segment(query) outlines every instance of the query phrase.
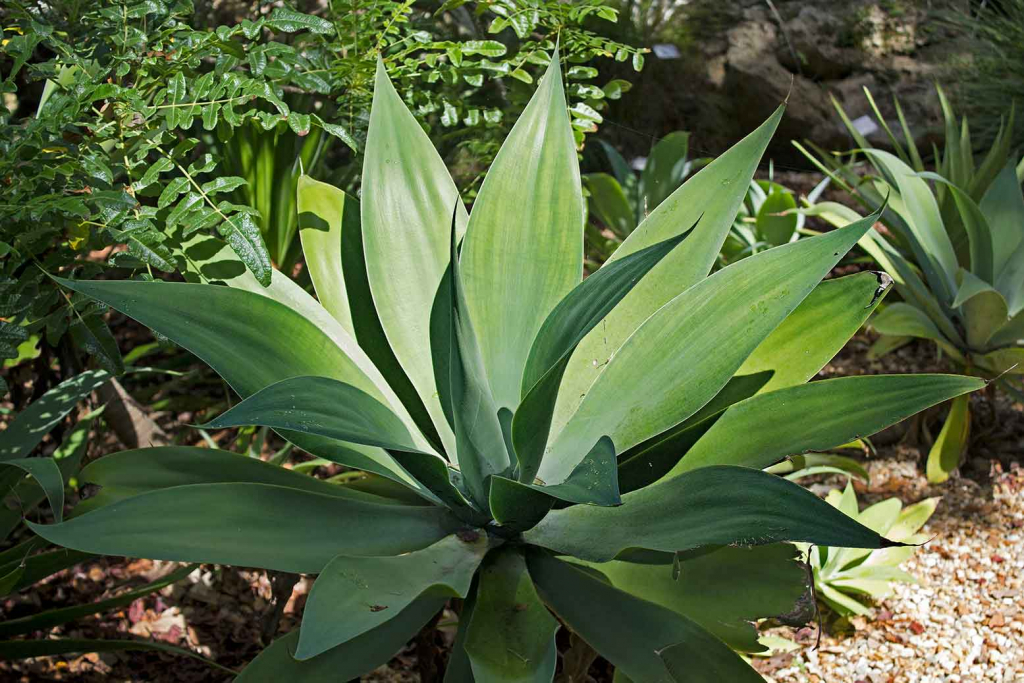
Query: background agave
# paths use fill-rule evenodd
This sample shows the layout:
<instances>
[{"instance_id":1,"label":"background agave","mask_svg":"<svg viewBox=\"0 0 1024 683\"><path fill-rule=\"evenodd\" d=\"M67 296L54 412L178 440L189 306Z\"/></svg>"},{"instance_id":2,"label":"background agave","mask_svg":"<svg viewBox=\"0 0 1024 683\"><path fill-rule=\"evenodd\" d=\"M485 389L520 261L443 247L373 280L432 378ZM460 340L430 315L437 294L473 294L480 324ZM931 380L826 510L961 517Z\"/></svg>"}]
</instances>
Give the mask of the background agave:
<instances>
[{"instance_id":1,"label":"background agave","mask_svg":"<svg viewBox=\"0 0 1024 683\"><path fill-rule=\"evenodd\" d=\"M886 306L870 323L882 335L871 350L876 357L919 338L934 341L942 352L965 370L991 378L1019 399L1024 395L1003 373L1024 374L1024 233L1024 195L1021 190L1024 162L1010 155L1010 132L1013 127L1013 111L980 165L975 164L967 120L958 121L940 89L946 124L945 151L935 150L935 172L927 171L912 135L903 122L899 102L895 103L903 125L903 141L899 140L878 113L870 94L864 91L894 146L895 154L871 148L837 103L836 108L870 163L873 173L860 177L853 163L842 163L829 155L818 155L820 165L873 212L888 199L888 207L880 216L888 232L872 231L861 240L861 246L892 275L903 301ZM931 482L943 482L957 466L968 439L970 420L968 398L964 395L953 402L946 422L928 457L927 474ZM849 208L829 202L819 204L812 210L840 227L860 218Z\"/></svg>"},{"instance_id":2,"label":"background agave","mask_svg":"<svg viewBox=\"0 0 1024 683\"><path fill-rule=\"evenodd\" d=\"M368 474L339 486L230 452L179 447L133 450L99 459L81 477L102 487L69 521L31 527L46 539L83 551L248 566L318 575L299 630L276 641L245 670L240 681L347 680L382 664L454 596L465 598L447 677L451 680L551 680L558 660L554 635L562 623L616 666L620 676L639 681L757 681L759 676L732 650L760 650L753 619L801 612L806 576L789 541L871 549L895 545L793 483L761 470L791 454L847 444L933 404L984 386L980 379L947 375L855 377L807 383L861 325L889 283L874 272L820 282L872 224L877 214L831 233L771 249L708 276L782 111L687 182L643 221L602 268L582 282L583 198L556 52L546 76L498 155L468 216L442 161L379 67L367 142L361 203L309 178L299 182L300 235L319 303L277 271L266 290L245 272L227 285L60 281L141 321L206 360L245 399L210 425L265 425L312 453Z\"/></svg>"}]
</instances>

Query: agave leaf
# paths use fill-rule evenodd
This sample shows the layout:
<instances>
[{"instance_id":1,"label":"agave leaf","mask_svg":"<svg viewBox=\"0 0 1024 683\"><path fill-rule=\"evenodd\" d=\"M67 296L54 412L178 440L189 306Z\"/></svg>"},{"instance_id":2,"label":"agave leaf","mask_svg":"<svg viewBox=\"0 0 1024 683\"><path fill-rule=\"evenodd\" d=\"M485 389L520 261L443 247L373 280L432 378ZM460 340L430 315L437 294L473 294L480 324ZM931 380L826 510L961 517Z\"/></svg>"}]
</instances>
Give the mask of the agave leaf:
<instances>
[{"instance_id":1,"label":"agave leaf","mask_svg":"<svg viewBox=\"0 0 1024 683\"><path fill-rule=\"evenodd\" d=\"M11 459L0 462L0 472L6 473L6 468L12 468L20 470L34 478L44 492L57 522L61 522L63 518L64 494L64 481L56 461L49 457L39 457L35 458L27 458ZM0 491L1 495L6 496L7 491Z\"/></svg>"},{"instance_id":2,"label":"agave leaf","mask_svg":"<svg viewBox=\"0 0 1024 683\"><path fill-rule=\"evenodd\" d=\"M797 208L796 200L790 192L776 183L771 183L764 201L759 208L756 215L756 225L759 236L771 245L776 246L789 242L797 229L798 217L795 213L786 215L778 215Z\"/></svg>"},{"instance_id":3,"label":"agave leaf","mask_svg":"<svg viewBox=\"0 0 1024 683\"><path fill-rule=\"evenodd\" d=\"M807 451L823 451L838 447L854 439L875 433L931 406L985 386L982 379L953 375L884 375L845 377L816 381L755 396L733 405L687 453L667 477L711 465L739 465L758 468L766 467L786 456Z\"/></svg>"},{"instance_id":4,"label":"agave leaf","mask_svg":"<svg viewBox=\"0 0 1024 683\"><path fill-rule=\"evenodd\" d=\"M926 467L926 475L930 483L940 483L948 479L950 474L959 466L959 462L967 443L970 427L969 396L964 395L951 401L950 411L939 435L929 452Z\"/></svg>"},{"instance_id":5,"label":"agave leaf","mask_svg":"<svg viewBox=\"0 0 1024 683\"><path fill-rule=\"evenodd\" d=\"M0 462L7 461L28 456L56 424L60 422L73 408L76 404L105 383L112 376L104 370L90 370L71 377L48 391L15 416L0 436Z\"/></svg>"},{"instance_id":6,"label":"agave leaf","mask_svg":"<svg viewBox=\"0 0 1024 683\"><path fill-rule=\"evenodd\" d=\"M475 323L483 361L497 407L514 410L520 401L523 372L534 337L550 311L582 279L584 209L575 144L565 102L557 47L541 82L493 161L473 206L461 254L462 279L469 313Z\"/></svg>"},{"instance_id":7,"label":"agave leaf","mask_svg":"<svg viewBox=\"0 0 1024 683\"><path fill-rule=\"evenodd\" d=\"M343 339L344 331L323 311L325 320L309 318L275 299L232 287L158 282L112 281L78 281L58 280L61 284L104 302L188 349L209 365L242 396L246 397L279 380L302 375L330 377L353 384L393 407L400 402L380 388L387 385L351 338ZM377 473L417 488L418 484L398 467L386 453L378 449L357 450L325 439L303 438L302 434L284 434L285 438L314 453L356 468ZM271 288L281 279L282 296L307 297L312 306L317 304L292 282L291 288L284 284L285 278L278 273L272 279ZM334 334L327 334L331 325L335 325ZM231 316L224 316L222 311L233 311Z\"/></svg>"},{"instance_id":8,"label":"agave leaf","mask_svg":"<svg viewBox=\"0 0 1024 683\"><path fill-rule=\"evenodd\" d=\"M471 665L468 655L465 650L465 644L474 611L479 582L478 575L474 581L459 613L458 626L446 666L445 674L443 679L444 683L473 683L474 679Z\"/></svg>"},{"instance_id":9,"label":"agave leaf","mask_svg":"<svg viewBox=\"0 0 1024 683\"><path fill-rule=\"evenodd\" d=\"M923 172L918 176L942 183L952 195L959 217L965 228L969 241L971 271L985 282L995 283L995 257L992 230L984 213L971 196L945 178L935 173Z\"/></svg>"},{"instance_id":10,"label":"agave leaf","mask_svg":"<svg viewBox=\"0 0 1024 683\"><path fill-rule=\"evenodd\" d=\"M441 442L425 406L391 349L374 306L367 278L361 231L359 202L336 187L302 176L298 182L297 194L300 234L307 265L321 304L356 340L408 411L410 418L436 449L442 450Z\"/></svg>"},{"instance_id":11,"label":"agave leaf","mask_svg":"<svg viewBox=\"0 0 1024 683\"><path fill-rule=\"evenodd\" d=\"M640 175L638 187L637 223L641 222L678 188L684 179L688 170L689 132L675 131L662 138L653 146Z\"/></svg>"},{"instance_id":12,"label":"agave leaf","mask_svg":"<svg viewBox=\"0 0 1024 683\"><path fill-rule=\"evenodd\" d=\"M349 384L328 377L300 376L279 381L261 389L200 428L209 430L251 425L266 426L277 429L311 433L339 440L403 451L420 452L402 421L385 406L365 392Z\"/></svg>"},{"instance_id":13,"label":"agave leaf","mask_svg":"<svg viewBox=\"0 0 1024 683\"><path fill-rule=\"evenodd\" d=\"M146 492L57 525L28 524L35 533L52 542L73 549L101 554L258 567L296 573L317 573L339 553L367 555L395 555L425 547L451 533L459 522L442 508L378 504L263 483L240 482L186 485Z\"/></svg>"},{"instance_id":14,"label":"agave leaf","mask_svg":"<svg viewBox=\"0 0 1024 683\"><path fill-rule=\"evenodd\" d=\"M607 316L638 282L686 237L687 233L651 246L607 265L575 287L548 315L535 338L526 363L522 380L523 399L512 421L512 438L517 459L519 480L531 483L540 467L559 386L571 356L582 339Z\"/></svg>"},{"instance_id":15,"label":"agave leaf","mask_svg":"<svg viewBox=\"0 0 1024 683\"><path fill-rule=\"evenodd\" d=\"M879 334L894 336L908 336L933 340L942 348L954 358L963 359L959 353L939 330L928 316L918 308L903 302L898 302L886 306L884 310L871 319L870 324Z\"/></svg>"},{"instance_id":16,"label":"agave leaf","mask_svg":"<svg viewBox=\"0 0 1024 683\"><path fill-rule=\"evenodd\" d=\"M45 543L40 539L34 536L25 542L11 549L20 551L14 556L0 565L0 576L9 577L16 574L0 594L5 595L22 590L58 572L90 559L93 555L61 548L32 555L28 555L34 548Z\"/></svg>"},{"instance_id":17,"label":"agave leaf","mask_svg":"<svg viewBox=\"0 0 1024 683\"><path fill-rule=\"evenodd\" d=\"M611 440L603 436L563 482L550 484L538 483L523 483L502 477L491 478L490 501L498 504L498 509L491 508L496 520L503 524L507 522L519 528L530 519L534 524L552 504L520 490L524 488L567 502L610 506L621 504L618 482L616 454Z\"/></svg>"},{"instance_id":18,"label":"agave leaf","mask_svg":"<svg viewBox=\"0 0 1024 683\"><path fill-rule=\"evenodd\" d=\"M750 375L734 375L716 396L688 419L676 426L635 446L621 455L618 475L620 489L625 492L632 491L654 483L670 471L689 450L715 423L728 407L753 396L771 379L772 371L765 371Z\"/></svg>"},{"instance_id":19,"label":"agave leaf","mask_svg":"<svg viewBox=\"0 0 1024 683\"><path fill-rule=\"evenodd\" d=\"M995 276L997 281L1006 270L1014 253L1021 244L1024 231L1021 227L1024 223L1024 196L1011 161L1000 171L980 201L979 206L990 228L993 247ZM1006 295L1016 294L1002 290ZM1015 302L1020 300L1014 296Z\"/></svg>"},{"instance_id":20,"label":"agave leaf","mask_svg":"<svg viewBox=\"0 0 1024 683\"><path fill-rule=\"evenodd\" d=\"M868 615L871 611L870 607L863 604L833 588L827 583L818 583L817 589L826 603L840 614Z\"/></svg>"},{"instance_id":21,"label":"agave leaf","mask_svg":"<svg viewBox=\"0 0 1024 683\"><path fill-rule=\"evenodd\" d=\"M995 350L983 355L974 355L972 358L979 368L994 375L999 375L1004 373L1017 374L1024 374L1024 348L1016 347Z\"/></svg>"},{"instance_id":22,"label":"agave leaf","mask_svg":"<svg viewBox=\"0 0 1024 683\"><path fill-rule=\"evenodd\" d=\"M446 597L425 596L416 600L399 613L375 628L312 659L300 660L293 657L301 633L297 630L277 639L245 668L234 683L262 683L266 681L300 681L304 683L330 683L357 678L388 662L444 605Z\"/></svg>"},{"instance_id":23,"label":"agave leaf","mask_svg":"<svg viewBox=\"0 0 1024 683\"><path fill-rule=\"evenodd\" d=\"M338 321L351 336L356 336L343 269L343 251L349 247L348 241L358 242L361 248L360 225L358 221L358 205L341 190L303 175L297 181L296 200L299 217L299 232L306 264L320 304Z\"/></svg>"},{"instance_id":24,"label":"agave leaf","mask_svg":"<svg viewBox=\"0 0 1024 683\"><path fill-rule=\"evenodd\" d=\"M888 290L891 279L882 273L865 272L821 282L779 326L769 334L746 359L736 374L750 374L772 371L771 379L759 390L761 394L806 382L819 372L860 328Z\"/></svg>"},{"instance_id":25,"label":"agave leaf","mask_svg":"<svg viewBox=\"0 0 1024 683\"><path fill-rule=\"evenodd\" d=\"M438 400L431 356L424 351L430 348L430 313L433 300L449 262L449 225L455 205L457 233L463 234L468 219L454 183L429 138L398 95L387 76L383 63L378 61L363 165L361 219L367 277L375 306L388 342L427 409L447 452L455 453L455 440Z\"/></svg>"},{"instance_id":26,"label":"agave leaf","mask_svg":"<svg viewBox=\"0 0 1024 683\"><path fill-rule=\"evenodd\" d=\"M1003 327L996 331L989 341L991 347L996 347L1010 345L1017 345L1024 337L1024 312L1019 312L1003 325Z\"/></svg>"},{"instance_id":27,"label":"agave leaf","mask_svg":"<svg viewBox=\"0 0 1024 683\"><path fill-rule=\"evenodd\" d=\"M456 444L457 461L474 502L483 509L487 509L488 489L487 478L494 475L506 475L511 471L513 464L508 451L504 432L487 378L474 325L469 312L461 279L456 237L456 213L451 220L450 245L450 265L446 288L443 284L438 291L438 298L447 295L449 309L447 342L439 348L435 345L432 349L434 354L447 354L447 376L438 377L438 393L448 397L441 401L450 407ZM435 367L445 367L443 360L434 362Z\"/></svg>"},{"instance_id":28,"label":"agave leaf","mask_svg":"<svg viewBox=\"0 0 1024 683\"><path fill-rule=\"evenodd\" d=\"M692 683L718 683L722 681L760 683L762 678L725 644L689 618L677 612L636 597L611 585L576 566L559 560L542 551L533 551L528 556L529 571L544 602L575 632L633 681L672 681ZM675 668L683 658L687 661L685 672ZM667 661L662 659L661 654L665 652Z\"/></svg>"},{"instance_id":29,"label":"agave leaf","mask_svg":"<svg viewBox=\"0 0 1024 683\"><path fill-rule=\"evenodd\" d=\"M215 449L173 446L122 451L113 453L91 462L77 475L80 481L100 485L101 491L79 503L73 513L78 516L146 492L186 485L243 482L260 483L291 488L348 499L384 504L399 502L391 499L371 495L333 484L244 455Z\"/></svg>"},{"instance_id":30,"label":"agave leaf","mask_svg":"<svg viewBox=\"0 0 1024 683\"><path fill-rule=\"evenodd\" d=\"M479 586L463 644L476 680L524 683L549 683L553 677L558 656L554 637L559 625L540 600L521 553L509 548L489 556L480 571Z\"/></svg>"},{"instance_id":31,"label":"agave leaf","mask_svg":"<svg viewBox=\"0 0 1024 683\"><path fill-rule=\"evenodd\" d=\"M789 315L873 223L877 213L843 229L762 252L726 268L690 288L653 314L606 363L606 368L580 404L580 408L553 443L542 464L539 476L545 480L558 480L600 436L608 435L619 453L687 419L718 393L762 340ZM687 349L687 354L667 354L664 349Z\"/></svg>"},{"instance_id":32,"label":"agave leaf","mask_svg":"<svg viewBox=\"0 0 1024 683\"><path fill-rule=\"evenodd\" d=\"M995 332L1004 326L1008 320L1008 309L1006 301L1003 296L986 282L975 276L969 271L961 269L959 274L960 288L952 306L962 308L966 332L967 343L971 348L984 349Z\"/></svg>"},{"instance_id":33,"label":"agave leaf","mask_svg":"<svg viewBox=\"0 0 1024 683\"><path fill-rule=\"evenodd\" d=\"M581 178L589 193L588 205L590 213L596 216L604 226L610 230L621 239L625 239L636 227L635 219L632 208L620 184L613 176L603 173L590 173Z\"/></svg>"},{"instance_id":34,"label":"agave leaf","mask_svg":"<svg viewBox=\"0 0 1024 683\"><path fill-rule=\"evenodd\" d=\"M490 546L489 535L477 532L462 532L445 538L424 549L394 557L365 557L338 555L320 573L309 596L303 616L295 659L308 660L366 633L399 614L416 600L426 596L449 597L465 597L477 568ZM346 614L344 619L337 619L339 613Z\"/></svg>"},{"instance_id":35,"label":"agave leaf","mask_svg":"<svg viewBox=\"0 0 1024 683\"><path fill-rule=\"evenodd\" d=\"M784 541L804 541L827 546L877 548L895 545L838 511L797 485L761 471L733 466L714 466L691 471L623 496L623 505L619 507L576 506L551 512L535 527L523 534L528 542L590 561L602 562L616 558L622 552L636 548L669 552L682 551L710 545L761 545Z\"/></svg>"},{"instance_id":36,"label":"agave leaf","mask_svg":"<svg viewBox=\"0 0 1024 683\"><path fill-rule=\"evenodd\" d=\"M551 435L557 435L578 408L582 397L607 367L605 362L642 323L665 304L692 285L704 279L715 262L762 155L784 112L781 106L764 124L693 176L650 214L625 241L606 264L679 234L688 226L700 225L685 244L661 261L624 299L580 344L569 363L559 393L551 428Z\"/></svg>"},{"instance_id":37,"label":"agave leaf","mask_svg":"<svg viewBox=\"0 0 1024 683\"><path fill-rule=\"evenodd\" d=\"M894 540L905 541L918 532L933 514L941 498L933 497L921 501L915 504L908 506L901 511L896 521L888 531L888 536Z\"/></svg>"},{"instance_id":38,"label":"agave leaf","mask_svg":"<svg viewBox=\"0 0 1024 683\"><path fill-rule=\"evenodd\" d=\"M886 152L872 149L867 151L873 162L886 177L892 187L897 190L904 205L904 210L899 212L907 225L909 231L905 236L934 291L939 295L940 302L946 303L952 300L955 287L954 277L959 267L955 251L941 219L935 198L926 182L917 176L911 168L894 156Z\"/></svg>"},{"instance_id":39,"label":"agave leaf","mask_svg":"<svg viewBox=\"0 0 1024 683\"><path fill-rule=\"evenodd\" d=\"M734 649L745 652L763 652L766 648L758 642L758 632L753 622L759 619L795 614L810 606L807 571L799 562L799 553L792 544L774 544L749 548L729 547L695 553L694 557L680 557L675 563L671 554L660 562L651 564L617 561L588 565L606 576L612 585L632 595L675 611L693 620Z\"/></svg>"}]
</instances>

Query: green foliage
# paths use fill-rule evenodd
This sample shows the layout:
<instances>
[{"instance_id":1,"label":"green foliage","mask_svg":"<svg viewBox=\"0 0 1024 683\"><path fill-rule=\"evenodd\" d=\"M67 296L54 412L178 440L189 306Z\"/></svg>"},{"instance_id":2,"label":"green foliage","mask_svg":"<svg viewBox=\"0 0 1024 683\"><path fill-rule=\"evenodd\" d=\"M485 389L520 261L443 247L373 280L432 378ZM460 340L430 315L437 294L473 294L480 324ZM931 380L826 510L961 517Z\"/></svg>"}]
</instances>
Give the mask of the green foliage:
<instances>
[{"instance_id":1,"label":"green foliage","mask_svg":"<svg viewBox=\"0 0 1024 683\"><path fill-rule=\"evenodd\" d=\"M380 54L418 121L467 166L465 182L473 188L482 175L477 161L488 161L529 98L527 85L547 66L548 52L560 38L570 86L566 89L577 144L600 123L606 100L619 97L627 84L619 80L596 86L596 58L642 61L642 51L601 37L584 26L589 20L614 21L615 12L596 1L567 4L551 0L508 0L446 4L432 14L408 2L335 2L318 17L280 6L233 26L198 27L191 0L148 0L134 3L59 3L35 12L13 6L5 17L0 54L6 70L0 75L7 105L0 113L0 219L0 288L0 358L15 358L17 346L37 334L53 347L65 340L114 373L123 369L113 339L101 320L106 308L59 292L43 272L89 278L103 274L151 279L177 270L200 282L211 279L197 264L225 243L263 286L269 285L272 265L289 274L298 256L295 188L302 172L330 175L349 188L358 172L355 155L364 141L375 65ZM327 169L324 158L332 152L335 169Z\"/></svg>"},{"instance_id":2,"label":"green foliage","mask_svg":"<svg viewBox=\"0 0 1024 683\"><path fill-rule=\"evenodd\" d=\"M599 271L582 281L582 192L556 51L532 100L516 123L468 214L439 155L379 64L363 165L360 209L337 188L300 179L303 239L312 278L329 311L278 271L265 289L248 277L224 285L61 280L71 289L106 302L198 354L244 399L212 424L267 426L318 457L367 473L363 480L328 483L257 460L210 449L147 449L101 459L81 474L103 488L70 521L31 527L47 539L82 551L225 563L318 574L299 632L280 638L249 665L240 680L348 680L383 664L453 596L465 599L448 676L492 680L552 680L557 656L555 634L562 623L633 680L756 681L761 678L732 649L759 651L751 620L785 613L799 617L807 580L789 540L872 550L896 545L795 484L760 469L811 445L832 448L916 410L984 386L976 378L893 376L870 388L842 380L805 384L855 332L885 287L873 273L819 282L877 219L877 213L844 229L765 251L708 276L781 112L676 191L636 228ZM813 320L815 345L798 354L783 352ZM692 466L689 452L705 436L731 449L708 448ZM789 446L785 426L806 421L808 411L817 417ZM843 398L852 392L876 399L850 409ZM712 430L728 419L744 422L742 430ZM646 460L652 439L663 446L659 460ZM632 462L648 479L623 477ZM614 341L599 363L591 350ZM792 402L788 392L807 392L811 398ZM757 394L778 374L776 389Z\"/></svg>"},{"instance_id":3,"label":"green foliage","mask_svg":"<svg viewBox=\"0 0 1024 683\"><path fill-rule=\"evenodd\" d=\"M798 544L813 570L815 588L819 597L841 616L862 615L870 612L870 603L882 600L891 594L893 584L897 582L916 583L916 579L898 567L913 555L915 548L911 546L873 550L827 547L810 547L805 544ZM828 503L862 524L893 540L915 545L926 542L930 537L918 532L931 516L939 502L939 498L930 498L905 508L898 498L887 499L860 510L852 484L847 484L845 490L833 490L825 497Z\"/></svg>"},{"instance_id":4,"label":"green foliage","mask_svg":"<svg viewBox=\"0 0 1024 683\"><path fill-rule=\"evenodd\" d=\"M871 148L836 102L836 109L869 162L871 172L861 177L856 161L819 152L808 156L869 210L877 210L888 203L880 218L887 232L871 231L859 244L893 277L903 302L888 305L870 323L882 335L871 351L878 357L916 338L931 340L955 363L973 373L991 378L1016 396L1022 395L1015 377L1024 372L1024 256L1024 196L1021 189L1024 164L1011 154L1009 133L1013 125L1013 110L989 151L976 161L966 118L958 120L940 88L946 135L944 149L935 151L935 172L927 170L897 103L902 139L883 121L869 92L865 92L896 153ZM968 440L970 416L966 399L953 403L948 422L928 457L928 480L942 482L956 466ZM859 219L855 211L837 204L820 203L810 211L840 226Z\"/></svg>"}]
</instances>

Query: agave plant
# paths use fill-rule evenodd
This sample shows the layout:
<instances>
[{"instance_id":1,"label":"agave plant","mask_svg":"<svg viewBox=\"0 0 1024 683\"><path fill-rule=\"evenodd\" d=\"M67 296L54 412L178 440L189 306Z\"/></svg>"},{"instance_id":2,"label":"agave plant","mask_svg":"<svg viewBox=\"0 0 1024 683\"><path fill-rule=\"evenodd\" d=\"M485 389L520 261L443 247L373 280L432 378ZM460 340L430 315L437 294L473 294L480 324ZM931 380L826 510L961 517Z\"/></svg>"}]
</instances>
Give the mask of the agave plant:
<instances>
[{"instance_id":1,"label":"agave plant","mask_svg":"<svg viewBox=\"0 0 1024 683\"><path fill-rule=\"evenodd\" d=\"M938 172L928 172L896 102L904 132L902 143L884 122L868 92L868 97L895 149L895 154L869 147L837 103L837 107L874 171L860 178L854 165L821 155L816 161L870 210L878 210L888 197L888 207L880 214L886 233L871 231L860 244L893 277L903 301L889 305L870 322L881 337L872 348L872 355L881 356L917 338L933 341L948 358L968 372L999 380L998 384L1020 399L1024 394L1002 373L1024 374L1024 197L1021 190L1024 164L1009 155L1009 132L1014 114L980 164L975 164L966 119L959 123L940 89L940 97L946 118L945 153L935 152ZM953 400L948 417L928 457L927 474L931 482L943 482L958 465L968 439L970 420L968 397ZM860 218L853 210L834 203L821 203L811 210L840 227Z\"/></svg>"},{"instance_id":2,"label":"agave plant","mask_svg":"<svg viewBox=\"0 0 1024 683\"><path fill-rule=\"evenodd\" d=\"M230 285L61 280L166 335L210 364L244 399L207 426L267 425L306 451L368 474L339 486L231 452L181 447L146 449L106 456L82 475L103 488L70 521L32 527L46 539L87 552L230 564L317 575L299 630L279 638L244 670L240 681L331 681L352 679L385 662L453 597L464 598L447 680L552 680L557 664L556 631L564 626L614 664L621 676L639 681L759 681L759 676L733 651L759 651L754 619L801 613L807 578L790 541L872 549L895 545L792 482L761 470L791 454L840 446L934 404L984 386L980 379L952 375L856 377L807 383L860 326L888 285L874 272L820 282L869 228L875 216L827 234L771 249L708 276L781 112L693 177L647 217L598 271L582 281L584 201L556 52L546 75L497 157L468 216L446 168L380 67L377 73L359 204L336 188L305 178L299 184L300 236L319 303L278 271L266 290L243 274Z\"/></svg>"},{"instance_id":3,"label":"agave plant","mask_svg":"<svg viewBox=\"0 0 1024 683\"><path fill-rule=\"evenodd\" d=\"M894 582L917 583L916 578L898 567L912 556L915 550L913 546L875 550L817 547L797 544L806 555L814 576L815 588L820 598L839 614L845 616L869 614L871 608L868 601L877 602L891 595ZM928 535L917 533L935 511L939 498L929 498L904 508L902 502L896 498L887 499L860 510L852 484L848 483L844 490L831 490L826 498L827 502L860 523L892 540L918 545L928 540Z\"/></svg>"}]
</instances>

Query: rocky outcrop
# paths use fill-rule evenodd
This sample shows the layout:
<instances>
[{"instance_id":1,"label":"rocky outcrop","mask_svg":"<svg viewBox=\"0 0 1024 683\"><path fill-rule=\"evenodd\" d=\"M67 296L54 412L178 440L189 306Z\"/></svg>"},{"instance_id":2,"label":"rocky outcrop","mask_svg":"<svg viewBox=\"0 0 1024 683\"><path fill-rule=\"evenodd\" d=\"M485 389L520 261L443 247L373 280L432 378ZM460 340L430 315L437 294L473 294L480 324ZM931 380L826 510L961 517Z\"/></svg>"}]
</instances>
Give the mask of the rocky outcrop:
<instances>
[{"instance_id":1,"label":"rocky outcrop","mask_svg":"<svg viewBox=\"0 0 1024 683\"><path fill-rule=\"evenodd\" d=\"M691 44L680 46L685 60L663 61L651 56L638 88L646 94L652 85L659 93L653 100L661 112L646 112L647 119L632 126L659 136L673 129L692 130L696 144L713 153L720 152L764 120L782 102L788 100L787 111L770 153L777 161L803 162L788 140L809 139L828 149L848 147L850 141L830 99L834 96L854 119L871 111L862 89L869 88L889 125L898 125L891 98L898 94L910 126L927 150L941 120L933 83L949 56L949 47L932 13L939 3L914 0L847 0L843 2L808 0L693 0L684 10L699 20L716 11L719 29L701 34ZM886 147L889 141L881 129L868 136L872 144Z\"/></svg>"}]
</instances>

